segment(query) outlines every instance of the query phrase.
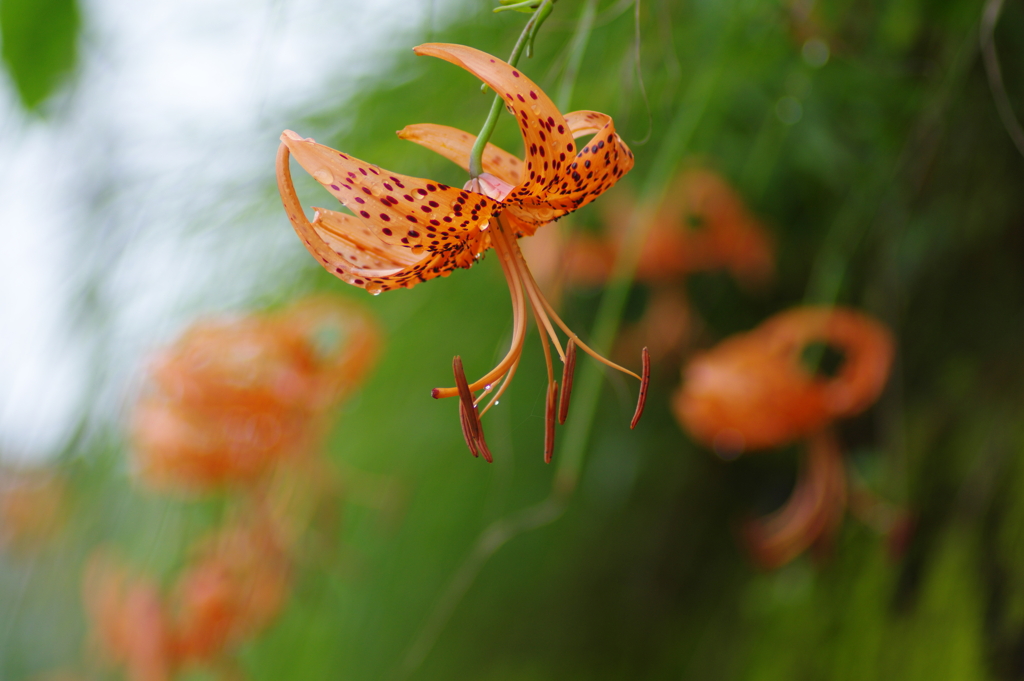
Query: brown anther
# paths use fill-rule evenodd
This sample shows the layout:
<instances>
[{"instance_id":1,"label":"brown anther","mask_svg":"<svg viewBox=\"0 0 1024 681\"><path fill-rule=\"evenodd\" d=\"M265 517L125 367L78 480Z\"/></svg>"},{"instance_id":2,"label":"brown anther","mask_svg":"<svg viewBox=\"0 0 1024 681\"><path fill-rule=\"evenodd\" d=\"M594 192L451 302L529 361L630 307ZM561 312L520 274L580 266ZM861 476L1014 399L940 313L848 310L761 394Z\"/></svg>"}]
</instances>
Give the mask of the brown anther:
<instances>
[{"instance_id":1,"label":"brown anther","mask_svg":"<svg viewBox=\"0 0 1024 681\"><path fill-rule=\"evenodd\" d=\"M566 420L573 383L576 355L576 345L573 338L569 338L566 346L564 366L563 369L561 393L559 397L558 422L561 426Z\"/></svg>"},{"instance_id":2,"label":"brown anther","mask_svg":"<svg viewBox=\"0 0 1024 681\"><path fill-rule=\"evenodd\" d=\"M460 399L459 404L459 411L460 423L463 435L467 445L474 457L478 457L479 454L475 439L470 431L469 419L466 413L464 404Z\"/></svg>"},{"instance_id":3,"label":"brown anther","mask_svg":"<svg viewBox=\"0 0 1024 681\"><path fill-rule=\"evenodd\" d=\"M453 370L460 399L460 418L468 446L475 457L478 451L488 463L493 463L493 458L484 438L482 426L464 370L460 356L455 356L453 360Z\"/></svg>"},{"instance_id":4,"label":"brown anther","mask_svg":"<svg viewBox=\"0 0 1024 681\"><path fill-rule=\"evenodd\" d=\"M648 348L644 347L642 353L642 377L637 406L630 425L631 429L634 429L642 415L645 405L650 375L650 356Z\"/></svg>"},{"instance_id":5,"label":"brown anther","mask_svg":"<svg viewBox=\"0 0 1024 681\"><path fill-rule=\"evenodd\" d=\"M476 441L476 444L484 459L489 463L493 463L493 458L491 453L484 438L484 433L479 421L479 417L477 417L477 425L479 429L479 435Z\"/></svg>"},{"instance_id":6,"label":"brown anther","mask_svg":"<svg viewBox=\"0 0 1024 681\"><path fill-rule=\"evenodd\" d=\"M545 434L544 457L545 463L550 463L553 457L555 441L556 399L558 392L558 383L552 380L548 390L546 408L546 423Z\"/></svg>"},{"instance_id":7,"label":"brown anther","mask_svg":"<svg viewBox=\"0 0 1024 681\"><path fill-rule=\"evenodd\" d=\"M480 427L479 418L474 403L472 393L469 388L460 356L455 356L453 360L453 371L462 407L466 416L467 425L470 433L474 441L478 440L480 435Z\"/></svg>"}]
</instances>

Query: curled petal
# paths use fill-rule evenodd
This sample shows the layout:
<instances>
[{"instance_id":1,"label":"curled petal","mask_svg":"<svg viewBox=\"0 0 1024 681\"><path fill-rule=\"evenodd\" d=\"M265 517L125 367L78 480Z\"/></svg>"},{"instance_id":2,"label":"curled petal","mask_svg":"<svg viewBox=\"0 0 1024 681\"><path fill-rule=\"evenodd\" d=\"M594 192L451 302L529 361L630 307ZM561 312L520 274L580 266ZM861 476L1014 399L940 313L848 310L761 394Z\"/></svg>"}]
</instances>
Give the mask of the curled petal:
<instances>
[{"instance_id":1,"label":"curled petal","mask_svg":"<svg viewBox=\"0 0 1024 681\"><path fill-rule=\"evenodd\" d=\"M345 214L319 209L312 225L315 233L331 250L336 257L321 261L324 267L344 281L374 292L410 287L433 278L448 276L455 268L471 266L479 253L489 248L489 239L486 234L476 235L444 251L429 252L418 258L408 258L409 251L405 250L406 260L401 259L393 251L404 249L384 244L369 234L376 243L361 240L356 236L366 229L365 223ZM356 263L367 263L367 267L360 269ZM373 247L383 246L388 250L378 250Z\"/></svg>"},{"instance_id":2,"label":"curled petal","mask_svg":"<svg viewBox=\"0 0 1024 681\"><path fill-rule=\"evenodd\" d=\"M565 172L566 161L575 151L575 143L564 118L555 105L539 87L514 67L481 51L461 45L432 43L414 47L415 54L438 57L463 68L477 76L503 98L510 113L515 116L524 140L524 155L526 166L523 171L522 182L510 198L523 199L543 196L550 185Z\"/></svg>"},{"instance_id":3,"label":"curled petal","mask_svg":"<svg viewBox=\"0 0 1024 681\"><path fill-rule=\"evenodd\" d=\"M429 180L395 174L299 136L290 130L280 137L301 166L356 215L366 220L378 238L386 243L410 249L415 256L425 251L444 251L486 228L489 219L496 211L497 203L489 198Z\"/></svg>"},{"instance_id":4,"label":"curled petal","mask_svg":"<svg viewBox=\"0 0 1024 681\"><path fill-rule=\"evenodd\" d=\"M812 545L827 542L838 527L846 504L846 476L843 462L834 436L826 430L811 436L802 473L790 498L781 509L762 519L749 522L744 529L745 539L755 560L763 567L773 569L786 564Z\"/></svg>"},{"instance_id":5,"label":"curled petal","mask_svg":"<svg viewBox=\"0 0 1024 681\"><path fill-rule=\"evenodd\" d=\"M711 350L694 357L684 371L685 383L675 397L675 414L695 438L731 456L747 451L783 445L820 429L833 420L858 414L876 400L886 382L893 355L892 336L880 323L854 310L838 308L800 307L776 315L752 331L729 338ZM835 377L813 374L803 366L802 353L812 343L825 343L843 352L844 361Z\"/></svg>"},{"instance_id":6,"label":"curled petal","mask_svg":"<svg viewBox=\"0 0 1024 681\"><path fill-rule=\"evenodd\" d=\"M593 133L593 137L572 160L565 160L559 152L559 160L568 163L555 182L551 183L544 192L534 197L524 198L520 205L510 206L509 211L521 220L537 226L564 216L591 202L614 185L634 164L633 154L617 134L611 117L606 114L590 111L579 111L567 114L566 120L574 138Z\"/></svg>"},{"instance_id":7,"label":"curled petal","mask_svg":"<svg viewBox=\"0 0 1024 681\"><path fill-rule=\"evenodd\" d=\"M877 321L853 310L816 307L803 307L787 311L772 318L761 327L761 332L769 341L792 353L793 360L798 362L799 354L808 343L818 341L831 345L843 352L844 360L837 375L824 384L824 404L834 417L849 417L864 410L877 399L888 377L894 353L894 343L891 333Z\"/></svg>"},{"instance_id":8,"label":"curled petal","mask_svg":"<svg viewBox=\"0 0 1024 681\"><path fill-rule=\"evenodd\" d=\"M475 135L452 127L434 124L415 124L407 126L397 133L400 138L414 142L447 158L468 172L470 153L477 139ZM482 157L482 166L485 171L492 174L511 185L517 185L521 179L522 163L517 157L488 142Z\"/></svg>"},{"instance_id":9,"label":"curled petal","mask_svg":"<svg viewBox=\"0 0 1024 681\"><path fill-rule=\"evenodd\" d=\"M287 145L282 144L279 151L277 168L279 189L285 209L294 228L308 250L326 270L346 282L374 293L399 288L410 288L420 282L440 276L446 276L457 267L469 267L475 260L477 255L489 246L489 236L478 232L461 241L449 241L447 250L423 253L418 256L406 247L382 241L366 222L353 216L333 211L318 209L312 224L306 217L293 187L288 160L289 150Z\"/></svg>"}]
</instances>

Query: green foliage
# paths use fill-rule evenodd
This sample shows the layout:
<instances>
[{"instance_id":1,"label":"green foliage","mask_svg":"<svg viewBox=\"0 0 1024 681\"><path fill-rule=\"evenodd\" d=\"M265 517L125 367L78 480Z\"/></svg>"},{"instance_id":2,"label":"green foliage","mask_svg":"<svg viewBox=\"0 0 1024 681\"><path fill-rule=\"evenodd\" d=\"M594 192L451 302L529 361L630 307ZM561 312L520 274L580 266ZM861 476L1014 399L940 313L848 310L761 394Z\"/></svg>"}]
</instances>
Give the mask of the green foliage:
<instances>
[{"instance_id":1,"label":"green foliage","mask_svg":"<svg viewBox=\"0 0 1024 681\"><path fill-rule=\"evenodd\" d=\"M776 238L778 274L772 288L751 293L722 273L697 274L684 283L697 318L693 346L705 347L802 301L836 302L864 309L887 323L899 340L897 363L887 393L869 413L840 426L841 442L876 492L910 513L917 529L903 547L849 517L833 550L766 574L752 566L735 539L739 520L778 506L793 485L798 447L725 463L689 440L671 414L671 399L681 380L678 360L655 367L645 418L634 433L627 429L634 394L613 376L603 383L578 491L558 522L514 538L484 564L419 666L402 671L445 589L487 524L546 498L554 473L541 463L544 369L538 346L529 345L513 387L484 421L496 460L492 467L471 459L461 439L454 402L429 400L429 388L450 383L451 355L460 353L471 375L486 369L504 350L510 330L507 293L495 258L425 285L372 298L340 283L312 262L278 287L283 300L311 290L353 296L375 311L387 333L379 364L357 394L339 410L327 453L337 465L397 480L405 496L392 515L347 500L340 523L319 528L326 540L298 566L294 598L271 630L240 652L241 665L250 679L630 679L999 681L1019 678L1024 641L1024 370L1019 347L1024 334L1024 164L1001 127L977 53L978 2L826 2L806 24L775 0L654 1L642 3L640 59L646 102L637 76L632 7L600 2L568 107L609 112L636 155L637 166L614 191L659 193L678 169L697 160L727 176ZM85 447L76 479L80 515L49 571L25 578L16 565L0 573L0 601L19 593L0 676L19 680L44 668L43 640L68 665L83 628L75 586L88 547L113 540L155 575L171 575L185 546L224 513L220 501L155 501L130 490L121 460L127 446L117 438ZM414 34L345 106L281 116L280 124L391 170L460 186L466 175L450 163L395 137L395 129L430 121L477 132L492 101L473 78L445 62L414 58L405 48L427 39ZM582 2L560 1L521 68L550 93L559 92ZM475 3L428 39L463 43L506 56L526 18ZM996 36L1013 94L1014 64L1024 63L1024 13L1009 5ZM565 299L565 320L587 338L598 307L597 292L577 291ZM601 201L549 229L597 228L608 221ZM492 141L519 153L517 129L503 113ZM642 316L649 297L637 286L624 303L626 324ZM295 170L305 205L322 205L321 188ZM811 36L828 42L826 63L804 56ZM55 632L44 633L41 613L70 613ZM267 210L279 211L267 158Z\"/></svg>"},{"instance_id":2,"label":"green foliage","mask_svg":"<svg viewBox=\"0 0 1024 681\"><path fill-rule=\"evenodd\" d=\"M56 89L75 66L77 55L77 43L80 25L79 7L76 0L1 0L0 5L0 53L24 107L35 111Z\"/></svg>"}]
</instances>

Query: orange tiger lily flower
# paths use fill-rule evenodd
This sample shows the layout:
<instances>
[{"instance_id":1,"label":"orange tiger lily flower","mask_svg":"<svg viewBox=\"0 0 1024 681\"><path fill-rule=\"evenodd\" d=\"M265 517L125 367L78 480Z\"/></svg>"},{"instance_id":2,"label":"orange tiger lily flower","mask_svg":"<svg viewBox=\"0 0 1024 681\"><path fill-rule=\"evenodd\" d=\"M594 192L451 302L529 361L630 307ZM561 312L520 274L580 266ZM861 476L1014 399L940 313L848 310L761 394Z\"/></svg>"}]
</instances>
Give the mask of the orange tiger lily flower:
<instances>
[{"instance_id":1,"label":"orange tiger lily flower","mask_svg":"<svg viewBox=\"0 0 1024 681\"><path fill-rule=\"evenodd\" d=\"M888 377L894 346L890 332L875 320L849 309L804 307L777 314L752 331L725 340L716 347L693 358L684 371L685 382L673 401L676 416L694 438L726 457L786 445L803 438L808 441L803 467L793 492L784 507L766 518L747 522L743 536L756 562L771 569L785 564L810 547L826 544L837 530L847 501L847 478L837 442L828 428L835 420L859 414L877 399ZM842 351L845 359L835 377L815 376L801 365L801 352L811 343L825 343Z\"/></svg>"},{"instance_id":2,"label":"orange tiger lily flower","mask_svg":"<svg viewBox=\"0 0 1024 681\"><path fill-rule=\"evenodd\" d=\"M426 44L413 49L416 54L442 58L476 75L504 99L508 111L515 116L524 140L524 161L488 143L482 159L484 173L460 190L431 180L396 174L286 131L277 158L278 185L287 214L307 249L328 271L344 281L375 294L417 284L473 265L490 247L497 253L512 296L514 321L512 346L506 356L490 371L472 383L465 378L459 358L454 363L457 386L433 390L434 398L460 396L460 417L470 450L491 460L478 419L499 398L519 365L527 326L527 305L531 307L541 334L549 378L548 421L554 419L554 377L548 339L552 340L559 356L569 368L568 357L577 346L603 363L646 382L642 377L603 358L584 344L559 318L541 292L520 251L518 239L594 200L619 180L633 165L633 155L617 134L610 116L584 110L562 115L542 90L513 66L474 48L449 44ZM446 126L427 124L407 126L398 135L438 152L467 170L475 136ZM306 218L292 183L289 162L290 155L354 214L316 209L312 223ZM582 149L577 149L575 137L594 135ZM562 396L567 399L571 375L564 373ZM477 409L482 397L494 392L483 411ZM569 338L563 350L555 325ZM553 440L548 438L544 457L550 461Z\"/></svg>"},{"instance_id":3,"label":"orange tiger lily flower","mask_svg":"<svg viewBox=\"0 0 1024 681\"><path fill-rule=\"evenodd\" d=\"M827 426L832 421L860 413L876 400L886 382L894 353L891 333L876 321L851 309L804 307L777 314L752 331L729 338L710 350L694 357L684 371L685 382L673 401L676 415L694 437L704 443L735 454L789 444ZM801 353L810 343L823 342L842 351L845 359L836 377L814 376L801 365Z\"/></svg>"}]
</instances>

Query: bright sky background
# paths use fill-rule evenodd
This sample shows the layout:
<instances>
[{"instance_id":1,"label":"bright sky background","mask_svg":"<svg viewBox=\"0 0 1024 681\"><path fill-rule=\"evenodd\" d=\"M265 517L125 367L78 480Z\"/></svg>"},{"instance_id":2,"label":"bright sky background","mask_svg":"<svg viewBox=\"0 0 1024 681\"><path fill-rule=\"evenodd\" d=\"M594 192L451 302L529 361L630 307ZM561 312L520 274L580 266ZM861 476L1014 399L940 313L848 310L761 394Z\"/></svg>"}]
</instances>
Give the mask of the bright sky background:
<instances>
[{"instance_id":1,"label":"bright sky background","mask_svg":"<svg viewBox=\"0 0 1024 681\"><path fill-rule=\"evenodd\" d=\"M312 92L332 103L401 47L412 47L402 33L440 21L442 0L176 0L151 4L117 0L83 0L85 25L80 71L71 88L56 99L56 112L47 123L29 118L18 107L8 81L0 80L0 459L37 459L55 454L86 407L113 413L148 352L177 333L196 313L236 309L305 254L266 188L271 187L277 137L291 113L303 110ZM262 198L268 210L252 211Z\"/></svg>"}]
</instances>

